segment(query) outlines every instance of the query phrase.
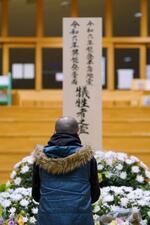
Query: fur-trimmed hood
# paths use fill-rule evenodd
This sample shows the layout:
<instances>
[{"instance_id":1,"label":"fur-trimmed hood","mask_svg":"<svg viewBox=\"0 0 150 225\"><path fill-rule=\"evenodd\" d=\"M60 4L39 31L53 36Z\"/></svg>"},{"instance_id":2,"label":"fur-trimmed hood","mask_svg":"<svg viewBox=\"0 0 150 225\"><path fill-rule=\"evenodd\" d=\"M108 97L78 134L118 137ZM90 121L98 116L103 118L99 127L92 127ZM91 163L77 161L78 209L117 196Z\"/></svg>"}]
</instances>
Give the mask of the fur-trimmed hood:
<instances>
[{"instance_id":1,"label":"fur-trimmed hood","mask_svg":"<svg viewBox=\"0 0 150 225\"><path fill-rule=\"evenodd\" d=\"M33 154L35 162L35 163L48 172L52 174L64 174L72 171L84 165L89 161L91 160L93 156L93 152L90 146L78 147L77 151L65 157L59 157L57 158L49 157L43 152L44 148L43 146L37 145L35 149ZM55 148L57 148L56 145ZM58 147L59 149L59 146Z\"/></svg>"}]
</instances>

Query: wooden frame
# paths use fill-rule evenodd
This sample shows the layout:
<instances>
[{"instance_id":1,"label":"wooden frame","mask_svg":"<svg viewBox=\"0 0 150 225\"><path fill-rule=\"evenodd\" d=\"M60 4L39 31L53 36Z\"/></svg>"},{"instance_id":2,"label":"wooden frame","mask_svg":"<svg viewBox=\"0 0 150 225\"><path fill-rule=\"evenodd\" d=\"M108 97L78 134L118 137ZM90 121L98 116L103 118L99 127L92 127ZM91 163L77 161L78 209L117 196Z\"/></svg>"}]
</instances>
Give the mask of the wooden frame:
<instances>
[{"instance_id":1,"label":"wooden frame","mask_svg":"<svg viewBox=\"0 0 150 225\"><path fill-rule=\"evenodd\" d=\"M2 70L3 74L7 74L9 71L9 48L13 47L14 48L23 48L34 47L36 52L35 57L36 76L35 83L36 90L42 90L42 48L62 48L62 37L44 37L44 22L43 24L44 16L44 0L36 0L36 7L37 11L36 16L36 37L12 37L8 36L8 0L2 0L2 28L0 40L0 45L2 45L3 51L2 56L3 60L2 65ZM105 36L102 41L103 47L107 48L108 63L107 64L107 74L108 78L107 79L108 83L107 88L109 90L114 90L114 49L119 47L130 48L140 48L140 78L145 78L146 58L146 50L147 46L150 46L150 37L148 37L148 9L147 11L148 4L148 0L141 0L141 10L142 15L140 23L140 37L113 37L113 19L112 4L112 0L105 0L105 20L106 18L105 27ZM78 16L78 4L77 0L71 0L71 11L70 13L72 17Z\"/></svg>"}]
</instances>

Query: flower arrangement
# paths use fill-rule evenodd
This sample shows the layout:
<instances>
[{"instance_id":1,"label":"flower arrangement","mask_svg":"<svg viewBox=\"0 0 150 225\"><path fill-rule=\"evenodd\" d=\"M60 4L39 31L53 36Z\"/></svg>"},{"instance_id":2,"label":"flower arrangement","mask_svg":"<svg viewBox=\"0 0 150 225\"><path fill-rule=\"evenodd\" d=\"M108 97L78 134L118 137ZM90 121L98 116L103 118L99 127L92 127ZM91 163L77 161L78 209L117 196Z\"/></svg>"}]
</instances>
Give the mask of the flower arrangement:
<instances>
[{"instance_id":1,"label":"flower arrangement","mask_svg":"<svg viewBox=\"0 0 150 225\"><path fill-rule=\"evenodd\" d=\"M114 186L127 186L135 188L139 188L150 189L150 183L149 185L150 176L150 172L146 165L142 162L136 157L132 156L128 156L127 154L123 153L117 153L110 151L108 152L96 152L96 157L98 165L98 176L99 174L100 187L104 187L113 185Z\"/></svg>"},{"instance_id":2,"label":"flower arrangement","mask_svg":"<svg viewBox=\"0 0 150 225\"><path fill-rule=\"evenodd\" d=\"M33 159L32 155L30 156L28 156L24 158L14 166L14 168L10 176L10 184L13 189L18 187L22 187L27 188L32 186L32 173Z\"/></svg>"},{"instance_id":3,"label":"flower arrangement","mask_svg":"<svg viewBox=\"0 0 150 225\"><path fill-rule=\"evenodd\" d=\"M0 195L0 224L7 225L30 225L35 224L36 220L36 216L38 211L38 207L37 209L38 204L32 199L31 194L31 188L16 188L15 190L13 189L8 189L4 192L1 192Z\"/></svg>"},{"instance_id":4,"label":"flower arrangement","mask_svg":"<svg viewBox=\"0 0 150 225\"><path fill-rule=\"evenodd\" d=\"M96 152L95 156L97 160L98 168L98 173L101 190L101 195L99 199L93 207L93 211L95 222L99 225L99 219L101 216L109 214L111 212L115 212L121 209L125 210L129 209L138 210L141 215L142 220L140 225L147 225L150 218L150 186L149 182L150 176L150 172L145 164L141 162L138 158L123 153L105 152ZM38 204L32 199L31 194L32 176L33 156L31 155L26 157L14 166L14 168L10 176L10 182L4 187L3 185L0 195L0 224L7 225L30 225L35 224ZM113 225L135 225L135 223L128 222L119 217L115 216L112 221L106 224Z\"/></svg>"},{"instance_id":5,"label":"flower arrangement","mask_svg":"<svg viewBox=\"0 0 150 225\"><path fill-rule=\"evenodd\" d=\"M101 189L101 195L99 199L94 206L93 212L95 213L95 218L103 216L101 215L106 215L111 212L116 212L120 210L121 209L128 210L126 209L130 209L141 212L140 213L142 218L142 224L146 225L150 217L150 190L136 189L131 188L133 187L128 187L124 186L120 187L111 186L109 187L105 187Z\"/></svg>"}]
</instances>

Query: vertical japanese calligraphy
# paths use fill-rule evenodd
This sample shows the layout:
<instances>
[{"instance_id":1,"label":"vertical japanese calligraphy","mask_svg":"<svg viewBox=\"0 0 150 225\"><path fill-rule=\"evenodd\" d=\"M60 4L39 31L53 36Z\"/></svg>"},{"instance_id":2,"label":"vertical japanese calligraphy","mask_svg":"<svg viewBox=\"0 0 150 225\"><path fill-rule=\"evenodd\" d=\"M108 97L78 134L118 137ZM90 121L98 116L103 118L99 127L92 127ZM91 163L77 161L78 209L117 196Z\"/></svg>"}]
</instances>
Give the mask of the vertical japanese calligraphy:
<instances>
[{"instance_id":1,"label":"vertical japanese calligraphy","mask_svg":"<svg viewBox=\"0 0 150 225\"><path fill-rule=\"evenodd\" d=\"M88 92L87 86L77 86L76 91L76 101L75 103L78 109L77 114L76 112L77 116L79 125L79 133L82 134L89 134L89 124L88 120L87 115L86 115L90 107L89 102L88 104L88 99L90 99L89 90Z\"/></svg>"},{"instance_id":2,"label":"vertical japanese calligraphy","mask_svg":"<svg viewBox=\"0 0 150 225\"><path fill-rule=\"evenodd\" d=\"M94 45L94 35L93 37L94 29L94 24L90 19L87 24L87 49L86 47L87 54L87 58L86 56L87 63L86 61L87 66L86 83L88 85L93 85L94 75L93 71L94 61L94 53L93 55L94 51L93 47Z\"/></svg>"},{"instance_id":3,"label":"vertical japanese calligraphy","mask_svg":"<svg viewBox=\"0 0 150 225\"><path fill-rule=\"evenodd\" d=\"M66 116L67 115L75 117L77 119L79 126L79 133L83 144L87 144L91 145L95 149L99 149L101 146L101 141L102 137L101 130L101 86L100 75L101 71L100 67L101 57L101 18L64 18L64 25L63 34L64 38L63 53L63 70L64 74L63 93L64 97L63 108L63 115Z\"/></svg>"},{"instance_id":4,"label":"vertical japanese calligraphy","mask_svg":"<svg viewBox=\"0 0 150 225\"><path fill-rule=\"evenodd\" d=\"M90 97L89 92L91 91L88 89L88 85L93 85L94 77L93 69L94 61L94 52L93 48L94 44L94 35L93 37L94 29L94 24L90 19L87 23L86 28L87 35L86 52L86 66L87 72L86 70L85 86L78 86L76 89L76 96L77 98L76 103L75 103L78 109L77 113L76 114L78 119L79 127L79 133L82 134L89 134L89 125L87 113L89 109L89 103L88 101ZM78 38L77 39L78 41ZM76 83L77 85L77 82Z\"/></svg>"},{"instance_id":5,"label":"vertical japanese calligraphy","mask_svg":"<svg viewBox=\"0 0 150 225\"><path fill-rule=\"evenodd\" d=\"M79 27L80 27L79 23L75 20L71 23L71 28L70 32L71 36L71 51L72 55L71 60L71 68L72 72L71 74L72 78L71 82L73 85L77 85L78 84L79 68L79 40L78 36L79 34Z\"/></svg>"}]
</instances>

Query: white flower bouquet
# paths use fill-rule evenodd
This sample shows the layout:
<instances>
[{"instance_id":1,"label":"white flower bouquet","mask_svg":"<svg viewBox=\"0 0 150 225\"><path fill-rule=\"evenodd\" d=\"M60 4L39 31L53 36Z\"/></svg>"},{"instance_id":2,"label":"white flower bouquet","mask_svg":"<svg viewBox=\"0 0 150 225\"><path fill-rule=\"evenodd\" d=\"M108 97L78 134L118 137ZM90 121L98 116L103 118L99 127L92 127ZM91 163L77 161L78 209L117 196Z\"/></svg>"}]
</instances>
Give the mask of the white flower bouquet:
<instances>
[{"instance_id":1,"label":"white flower bouquet","mask_svg":"<svg viewBox=\"0 0 150 225\"><path fill-rule=\"evenodd\" d=\"M10 182L11 188L13 188L22 187L27 188L32 186L32 171L33 163L33 159L32 155L30 156L28 156L24 158L14 166L14 168L10 176L11 181Z\"/></svg>"},{"instance_id":2,"label":"white flower bouquet","mask_svg":"<svg viewBox=\"0 0 150 225\"><path fill-rule=\"evenodd\" d=\"M28 225L35 224L36 220L36 216L38 211L38 204L34 201L33 200L31 196L31 188L16 188L15 190L13 189L9 189L4 192L1 192L0 195L0 224L15 225L21 225L25 224Z\"/></svg>"},{"instance_id":3,"label":"white flower bouquet","mask_svg":"<svg viewBox=\"0 0 150 225\"><path fill-rule=\"evenodd\" d=\"M132 209L124 209L120 208L120 209L116 211L112 211L109 213L100 217L99 216L96 222L99 224L97 225L101 224L118 225L133 225L131 224L137 225L141 225L142 221L139 211L136 210L136 211Z\"/></svg>"},{"instance_id":4,"label":"white flower bouquet","mask_svg":"<svg viewBox=\"0 0 150 225\"><path fill-rule=\"evenodd\" d=\"M98 165L98 172L100 184L100 187L104 187L113 185L114 186L128 186L136 188L140 187L138 188L150 189L149 181L150 179L150 172L146 165L137 158L133 156L128 156L127 154L123 153L117 153L110 151L108 152L96 152L96 157Z\"/></svg>"},{"instance_id":5,"label":"white flower bouquet","mask_svg":"<svg viewBox=\"0 0 150 225\"><path fill-rule=\"evenodd\" d=\"M94 206L93 211L95 215L95 219L101 218L104 215L106 215L113 212L119 212L122 208L125 212L127 209L131 209L139 212L142 218L141 224L145 224L146 225L148 221L150 218L150 190L136 189L131 188L133 187L124 187L126 186L118 187L112 186L110 187L106 187L101 189L101 195L99 199ZM116 215L116 219L117 217L119 215Z\"/></svg>"}]
</instances>

